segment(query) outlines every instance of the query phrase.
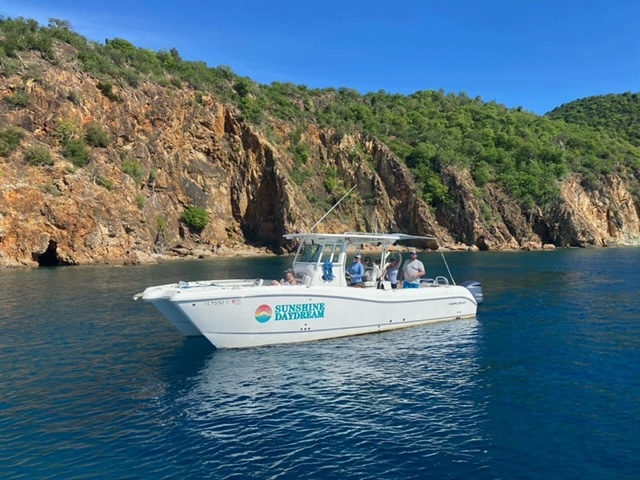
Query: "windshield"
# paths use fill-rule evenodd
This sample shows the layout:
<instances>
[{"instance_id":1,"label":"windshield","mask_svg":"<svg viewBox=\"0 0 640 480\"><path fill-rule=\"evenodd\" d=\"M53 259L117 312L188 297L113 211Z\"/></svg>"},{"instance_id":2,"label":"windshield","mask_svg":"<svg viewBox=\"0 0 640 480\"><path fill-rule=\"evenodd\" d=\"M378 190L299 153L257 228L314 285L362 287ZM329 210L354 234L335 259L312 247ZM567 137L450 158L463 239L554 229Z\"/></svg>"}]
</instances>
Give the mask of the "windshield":
<instances>
[{"instance_id":1,"label":"windshield","mask_svg":"<svg viewBox=\"0 0 640 480\"><path fill-rule=\"evenodd\" d=\"M296 261L301 262L312 263L328 261L335 262L339 261L339 255L342 251L342 244L323 244L307 243L302 246L298 254Z\"/></svg>"}]
</instances>

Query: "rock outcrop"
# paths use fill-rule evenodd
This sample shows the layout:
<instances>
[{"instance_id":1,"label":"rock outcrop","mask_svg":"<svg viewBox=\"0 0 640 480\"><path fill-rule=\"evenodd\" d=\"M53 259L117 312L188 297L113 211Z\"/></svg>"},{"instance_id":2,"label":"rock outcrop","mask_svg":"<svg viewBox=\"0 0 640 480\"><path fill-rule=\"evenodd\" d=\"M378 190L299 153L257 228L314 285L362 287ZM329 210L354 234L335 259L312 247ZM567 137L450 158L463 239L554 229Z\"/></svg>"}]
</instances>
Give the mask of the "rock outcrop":
<instances>
[{"instance_id":1,"label":"rock outcrop","mask_svg":"<svg viewBox=\"0 0 640 480\"><path fill-rule=\"evenodd\" d=\"M468 171L449 167L441 173L454 201L434 208L416 196L415 181L405 164L381 141L358 135L344 135L309 124L299 135L309 154L296 157L291 125L275 121L267 134L242 120L236 109L198 91L146 83L135 87L114 87L111 100L97 80L80 71L51 64L33 55L28 71L38 70L37 80L24 73L0 77L0 99L24 90L29 96L28 106L16 108L3 104L0 108L0 131L14 125L26 132L19 147L0 162L0 266L71 265L101 263L148 263L167 256L231 255L235 252L282 252L294 248L281 237L287 232L308 231L345 192L356 187L320 225L321 231L398 231L419 235L436 235L441 246L490 250L640 244L640 222L637 207L623 178L611 176L595 190L582 187L579 177L571 177L562 184L562 200L552 208L524 210L495 184L479 192ZM90 164L78 168L61 155L62 136L84 131L90 125L98 125L111 139L106 147L92 147ZM210 222L201 232L191 232L180 217L192 204L207 210ZM24 159L27 151L37 145L49 150L54 161L52 166L31 165Z\"/></svg>"}]
</instances>

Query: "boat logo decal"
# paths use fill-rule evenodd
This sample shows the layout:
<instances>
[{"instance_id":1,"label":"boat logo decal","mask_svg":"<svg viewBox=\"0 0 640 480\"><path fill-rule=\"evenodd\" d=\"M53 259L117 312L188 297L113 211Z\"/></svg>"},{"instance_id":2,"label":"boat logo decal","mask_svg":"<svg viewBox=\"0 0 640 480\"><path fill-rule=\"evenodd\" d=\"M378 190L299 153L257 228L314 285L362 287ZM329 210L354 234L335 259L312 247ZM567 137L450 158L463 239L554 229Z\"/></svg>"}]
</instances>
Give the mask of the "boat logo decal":
<instances>
[{"instance_id":1,"label":"boat logo decal","mask_svg":"<svg viewBox=\"0 0 640 480\"><path fill-rule=\"evenodd\" d=\"M273 317L275 321L292 320L300 320L325 318L325 303L303 303L299 304L284 304L276 305L274 310L270 305L262 304L255 310L255 318L259 323L268 323Z\"/></svg>"},{"instance_id":2,"label":"boat logo decal","mask_svg":"<svg viewBox=\"0 0 640 480\"><path fill-rule=\"evenodd\" d=\"M304 303L302 304L276 305L275 310L275 320L289 320L312 319L325 318L325 303Z\"/></svg>"},{"instance_id":3,"label":"boat logo decal","mask_svg":"<svg viewBox=\"0 0 640 480\"><path fill-rule=\"evenodd\" d=\"M258 307L255 312L255 319L260 323L266 323L272 318L273 314L272 308L268 305L264 304Z\"/></svg>"}]
</instances>

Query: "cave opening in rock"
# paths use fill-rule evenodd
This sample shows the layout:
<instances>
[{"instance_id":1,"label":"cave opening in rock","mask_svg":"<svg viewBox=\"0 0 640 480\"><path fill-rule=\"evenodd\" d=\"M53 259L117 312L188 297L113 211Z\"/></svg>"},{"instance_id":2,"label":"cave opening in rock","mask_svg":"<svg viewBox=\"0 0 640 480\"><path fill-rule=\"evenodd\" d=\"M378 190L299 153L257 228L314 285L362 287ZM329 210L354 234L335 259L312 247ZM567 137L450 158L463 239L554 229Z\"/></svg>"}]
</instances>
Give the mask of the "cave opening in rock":
<instances>
[{"instance_id":1,"label":"cave opening in rock","mask_svg":"<svg viewBox=\"0 0 640 480\"><path fill-rule=\"evenodd\" d=\"M60 260L57 254L57 244L54 240L50 240L47 248L44 253L33 253L32 256L35 262L37 260L39 267L57 266L61 266L68 265L68 263Z\"/></svg>"}]
</instances>

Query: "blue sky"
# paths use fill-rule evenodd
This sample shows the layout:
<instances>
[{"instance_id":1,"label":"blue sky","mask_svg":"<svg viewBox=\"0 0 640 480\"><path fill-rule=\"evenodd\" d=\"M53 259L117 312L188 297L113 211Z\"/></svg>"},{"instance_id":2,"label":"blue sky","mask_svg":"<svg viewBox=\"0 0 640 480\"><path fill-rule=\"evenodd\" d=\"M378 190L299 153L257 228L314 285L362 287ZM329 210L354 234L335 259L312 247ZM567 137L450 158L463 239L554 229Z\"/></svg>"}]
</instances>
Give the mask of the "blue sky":
<instances>
[{"instance_id":1,"label":"blue sky","mask_svg":"<svg viewBox=\"0 0 640 480\"><path fill-rule=\"evenodd\" d=\"M589 96L609 93L640 92L640 0L455 0L337 1L224 1L72 0L0 0L0 16L33 18L46 25L49 18L68 20L76 32L98 42L118 37L131 41L134 45L155 50L177 48L184 59L205 61L209 66L228 65L237 73L267 84L277 80L315 87L353 87L362 93L381 90L405 94L432 89L469 95L542 114L564 103Z\"/></svg>"}]
</instances>

